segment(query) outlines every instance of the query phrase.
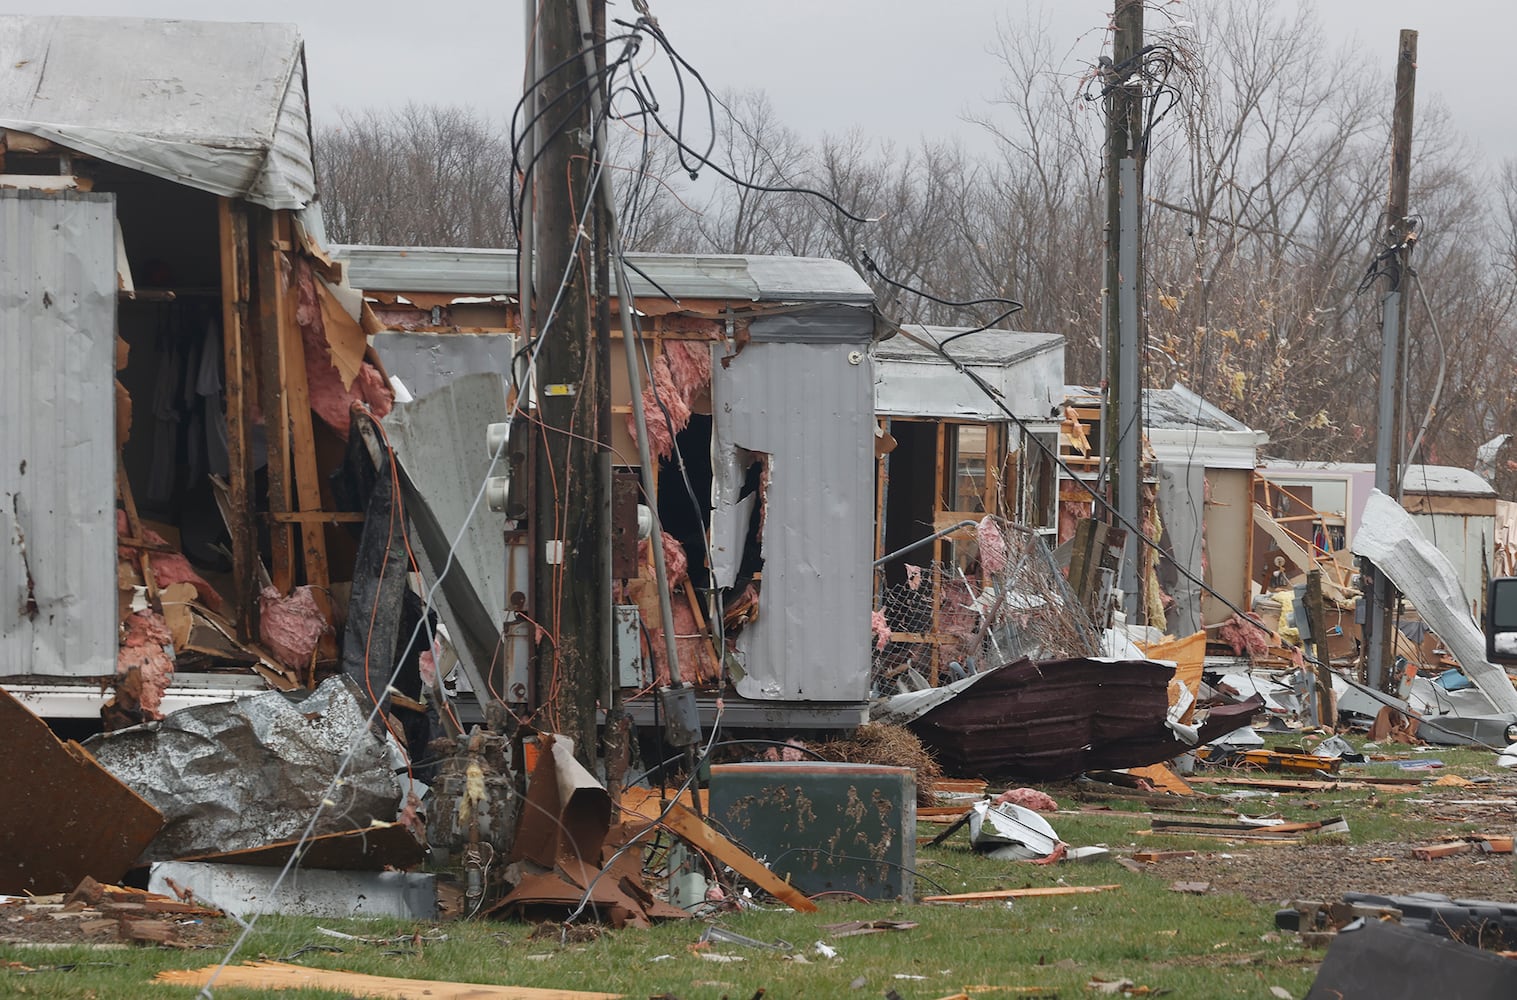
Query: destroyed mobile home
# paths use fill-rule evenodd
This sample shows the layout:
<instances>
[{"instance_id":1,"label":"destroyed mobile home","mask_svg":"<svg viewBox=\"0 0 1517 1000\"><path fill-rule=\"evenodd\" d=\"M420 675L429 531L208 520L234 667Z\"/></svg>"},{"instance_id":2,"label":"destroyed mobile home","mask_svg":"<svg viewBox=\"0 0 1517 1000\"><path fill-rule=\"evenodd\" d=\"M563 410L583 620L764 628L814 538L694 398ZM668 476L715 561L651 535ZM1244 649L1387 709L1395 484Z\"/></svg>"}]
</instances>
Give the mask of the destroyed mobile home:
<instances>
[{"instance_id":1,"label":"destroyed mobile home","mask_svg":"<svg viewBox=\"0 0 1517 1000\"><path fill-rule=\"evenodd\" d=\"M1506 747L1517 734L1517 688L1485 655L1465 595L1507 518L1489 492L1428 468L1405 508L1329 470L1261 467L1262 438L1182 386L1148 392L1143 531L1166 546L1131 547L1095 517L1100 405L1065 382L1061 336L889 324L860 275L840 261L789 257L632 255L602 296L623 303L637 332L609 336L642 362L610 380L609 657L597 698L608 747L622 724L641 734L640 761L586 747L544 725L545 581L573 547L602 544L552 525L541 502L562 486L539 475L540 407L574 385L527 386L520 365L533 344L514 251L325 245L311 159L303 44L286 26L2 18L0 304L4 389L0 723L19 774L0 844L0 893L57 895L111 917L127 940L166 942L179 933L148 914L488 917L640 926L714 912L737 880L799 912L824 895L963 903L1038 891L923 895L916 870L918 820L960 788L949 827L990 858L1047 864L1104 857L1108 850L1062 842L1048 795L1014 785L1097 773L1145 794L1197 766L1335 772L1351 747L1329 740L1305 755L1263 751L1255 719L1282 730L1362 724L1379 738ZM1394 695L1360 682L1351 553L1372 560L1407 597L1403 681ZM102 31L131 32L144 62L188 47L227 56L185 68L185 97L82 93L68 85L99 54ZM712 761L719 734L740 731L769 759ZM1113 592L1121 558L1140 560L1141 602ZM1415 518L1435 517L1454 556L1427 541ZM651 880L644 865L661 830L674 836ZM1275 833L1335 832L1331 818Z\"/></svg>"}]
</instances>

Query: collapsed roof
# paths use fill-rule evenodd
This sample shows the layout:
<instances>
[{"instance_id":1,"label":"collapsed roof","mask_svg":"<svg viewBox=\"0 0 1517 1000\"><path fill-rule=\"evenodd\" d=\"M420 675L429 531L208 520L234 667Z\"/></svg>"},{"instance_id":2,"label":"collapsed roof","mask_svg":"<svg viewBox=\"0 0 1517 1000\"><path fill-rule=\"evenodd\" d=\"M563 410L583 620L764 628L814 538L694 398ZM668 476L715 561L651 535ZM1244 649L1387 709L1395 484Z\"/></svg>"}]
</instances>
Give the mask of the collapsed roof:
<instances>
[{"instance_id":1,"label":"collapsed roof","mask_svg":"<svg viewBox=\"0 0 1517 1000\"><path fill-rule=\"evenodd\" d=\"M303 209L316 197L303 42L295 25L152 20L133 18L53 17L9 15L0 19L0 127L39 136L80 153L218 195L241 198L274 209Z\"/></svg>"}]
</instances>

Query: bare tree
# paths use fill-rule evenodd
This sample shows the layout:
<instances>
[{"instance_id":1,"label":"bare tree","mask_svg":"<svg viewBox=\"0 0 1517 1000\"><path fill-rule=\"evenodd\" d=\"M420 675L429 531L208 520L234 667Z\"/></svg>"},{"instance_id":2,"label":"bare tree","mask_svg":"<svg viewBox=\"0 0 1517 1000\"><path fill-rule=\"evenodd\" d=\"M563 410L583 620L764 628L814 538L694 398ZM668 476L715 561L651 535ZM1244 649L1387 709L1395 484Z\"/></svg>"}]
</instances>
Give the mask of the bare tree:
<instances>
[{"instance_id":1,"label":"bare tree","mask_svg":"<svg viewBox=\"0 0 1517 1000\"><path fill-rule=\"evenodd\" d=\"M318 180L328 231L334 241L386 245L488 247L514 246L515 240L509 220L509 187L510 155L507 143L487 121L473 111L457 107L412 104L398 110L343 114L339 125L318 129L315 134Z\"/></svg>"}]
</instances>

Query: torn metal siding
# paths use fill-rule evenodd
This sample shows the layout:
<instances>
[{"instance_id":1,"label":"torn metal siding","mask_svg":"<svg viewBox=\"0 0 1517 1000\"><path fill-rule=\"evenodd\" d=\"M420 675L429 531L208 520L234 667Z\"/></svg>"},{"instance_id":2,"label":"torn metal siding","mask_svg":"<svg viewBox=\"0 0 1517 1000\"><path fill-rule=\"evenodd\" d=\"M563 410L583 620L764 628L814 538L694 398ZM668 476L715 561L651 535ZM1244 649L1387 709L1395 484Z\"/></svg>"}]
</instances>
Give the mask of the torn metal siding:
<instances>
[{"instance_id":1,"label":"torn metal siding","mask_svg":"<svg viewBox=\"0 0 1517 1000\"><path fill-rule=\"evenodd\" d=\"M742 697L761 700L861 701L868 697L873 515L873 379L865 346L873 328L867 313L859 310L850 325L855 343L776 342L755 338L725 368L718 363L713 370L715 503L719 510L736 502L749 452L768 459L762 539L763 579L759 617L736 638L744 669L735 686Z\"/></svg>"},{"instance_id":2,"label":"torn metal siding","mask_svg":"<svg viewBox=\"0 0 1517 1000\"><path fill-rule=\"evenodd\" d=\"M81 17L12 16L0 18L0 126L40 136L84 154L219 195L241 197L274 209L302 209L316 196L302 41L294 25Z\"/></svg>"},{"instance_id":3,"label":"torn metal siding","mask_svg":"<svg viewBox=\"0 0 1517 1000\"><path fill-rule=\"evenodd\" d=\"M1467 675L1501 712L1517 712L1517 692L1503 669L1485 660L1485 639L1470 612L1455 566L1422 534L1414 520L1396 501L1377 490L1372 490L1365 506L1362 522L1352 541L1353 554L1370 559L1410 601L1455 656Z\"/></svg>"},{"instance_id":4,"label":"torn metal siding","mask_svg":"<svg viewBox=\"0 0 1517 1000\"><path fill-rule=\"evenodd\" d=\"M114 197L104 194L45 194L0 190L0 428L0 617L0 675L93 676L114 674L116 661L116 606L114 480L116 467L114 395L116 288Z\"/></svg>"}]
</instances>

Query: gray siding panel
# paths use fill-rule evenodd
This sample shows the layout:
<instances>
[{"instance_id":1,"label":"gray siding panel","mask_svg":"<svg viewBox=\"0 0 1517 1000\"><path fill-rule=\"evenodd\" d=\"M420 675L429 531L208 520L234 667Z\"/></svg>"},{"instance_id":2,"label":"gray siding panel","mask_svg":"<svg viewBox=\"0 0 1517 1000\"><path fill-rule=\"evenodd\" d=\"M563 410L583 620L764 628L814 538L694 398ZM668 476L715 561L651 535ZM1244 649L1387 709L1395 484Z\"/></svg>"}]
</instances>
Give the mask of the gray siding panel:
<instances>
[{"instance_id":1,"label":"gray siding panel","mask_svg":"<svg viewBox=\"0 0 1517 1000\"><path fill-rule=\"evenodd\" d=\"M750 342L728 368L714 367L713 395L717 467L737 448L766 454L770 461L762 548L765 569L757 619L738 638L746 675L736 683L740 696L766 700L855 701L867 699L869 682L872 536L873 383L870 363L860 344L757 342Z\"/></svg>"},{"instance_id":2,"label":"gray siding panel","mask_svg":"<svg viewBox=\"0 0 1517 1000\"><path fill-rule=\"evenodd\" d=\"M52 195L0 191L0 428L0 618L0 675L85 676L114 674L116 657L114 354L116 291L113 197L106 195Z\"/></svg>"}]
</instances>

